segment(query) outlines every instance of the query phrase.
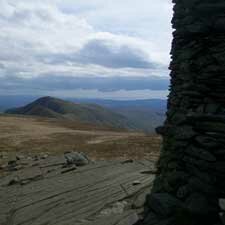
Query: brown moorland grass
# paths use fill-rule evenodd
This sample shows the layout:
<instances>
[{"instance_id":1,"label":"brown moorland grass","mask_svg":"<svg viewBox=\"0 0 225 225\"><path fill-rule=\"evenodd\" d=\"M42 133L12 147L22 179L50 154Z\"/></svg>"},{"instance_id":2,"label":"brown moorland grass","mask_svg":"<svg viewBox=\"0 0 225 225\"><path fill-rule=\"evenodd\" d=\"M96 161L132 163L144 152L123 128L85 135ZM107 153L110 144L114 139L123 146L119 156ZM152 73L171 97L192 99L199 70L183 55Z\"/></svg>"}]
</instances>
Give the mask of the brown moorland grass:
<instances>
[{"instance_id":1,"label":"brown moorland grass","mask_svg":"<svg viewBox=\"0 0 225 225\"><path fill-rule=\"evenodd\" d=\"M63 152L72 150L81 151L89 155L90 158L99 160L104 159L110 160L115 159L154 159L158 157L161 142L161 138L155 134L149 135L139 132L134 132L115 129L108 127L100 127L95 125L76 122L72 122L61 120L41 118L40 117L18 116L0 115L0 153L13 155L18 154L25 154L30 155L43 153L54 154L62 154Z\"/></svg>"}]
</instances>

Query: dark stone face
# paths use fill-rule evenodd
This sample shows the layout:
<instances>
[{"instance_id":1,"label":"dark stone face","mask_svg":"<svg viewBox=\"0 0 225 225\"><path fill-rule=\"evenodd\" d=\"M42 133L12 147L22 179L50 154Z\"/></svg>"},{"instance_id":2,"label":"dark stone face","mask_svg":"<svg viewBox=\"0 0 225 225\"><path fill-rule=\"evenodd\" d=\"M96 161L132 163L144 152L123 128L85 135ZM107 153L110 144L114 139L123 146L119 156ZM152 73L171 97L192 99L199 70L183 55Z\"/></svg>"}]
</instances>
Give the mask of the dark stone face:
<instances>
[{"instance_id":1,"label":"dark stone face","mask_svg":"<svg viewBox=\"0 0 225 225\"><path fill-rule=\"evenodd\" d=\"M218 203L218 198L224 198L225 188L225 113L225 16L225 4L224 0L173 0L174 4L174 16L172 22L173 28L175 29L171 52L172 56L172 61L170 66L171 72L171 89L168 102L167 119L163 127L158 128L157 132L163 136L163 146L160 159L158 163L158 177L156 177L155 184L150 195L147 200L144 220L139 224L156 224L181 225L185 224L192 225L202 224L207 225L220 224L219 214L221 210ZM175 205L180 207L176 209ZM154 222L158 219L158 223Z\"/></svg>"}]
</instances>

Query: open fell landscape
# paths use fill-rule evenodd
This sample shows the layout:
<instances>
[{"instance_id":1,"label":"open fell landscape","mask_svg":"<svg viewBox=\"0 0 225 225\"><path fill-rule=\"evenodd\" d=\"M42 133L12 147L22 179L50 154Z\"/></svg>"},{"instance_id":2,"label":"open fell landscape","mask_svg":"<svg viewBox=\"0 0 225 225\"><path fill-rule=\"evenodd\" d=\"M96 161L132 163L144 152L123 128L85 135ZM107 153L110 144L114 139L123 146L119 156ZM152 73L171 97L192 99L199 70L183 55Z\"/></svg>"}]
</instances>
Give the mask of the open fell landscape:
<instances>
[{"instance_id":1,"label":"open fell landscape","mask_svg":"<svg viewBox=\"0 0 225 225\"><path fill-rule=\"evenodd\" d=\"M74 103L51 97L42 97L22 107L5 110L7 112L0 115L0 147L1 151L14 152L23 152L27 154L44 153L54 154L61 153L68 151L81 151L89 155L95 159L118 159L130 157L134 159L149 158L150 154L158 154L161 140L155 133L147 134L133 126L131 121L124 116L96 104Z\"/></svg>"},{"instance_id":2,"label":"open fell landscape","mask_svg":"<svg viewBox=\"0 0 225 225\"><path fill-rule=\"evenodd\" d=\"M78 1L64 0L0 0L0 209L0 225L225 225L225 41L225 0L149 0L135 1L107 0Z\"/></svg>"},{"instance_id":3,"label":"open fell landscape","mask_svg":"<svg viewBox=\"0 0 225 225\"><path fill-rule=\"evenodd\" d=\"M143 210L146 195L152 186L156 171L155 164L159 155L161 142L161 138L155 134L147 134L141 131L113 125L112 120L110 124L100 119L98 113L93 117L99 119L86 122L74 118L70 110L70 117L65 116L65 112L61 115L58 110L57 114L49 109L50 105L45 102L47 107L36 107L37 100L35 104L31 103L27 106L18 109L8 110L0 115L0 194L1 198L0 211L0 225L7 225L66 225L70 224L77 225L128 225L133 224L138 220L138 216ZM113 115L125 122L124 118L108 111L104 116ZM75 106L80 109L81 105Z\"/></svg>"},{"instance_id":4,"label":"open fell landscape","mask_svg":"<svg viewBox=\"0 0 225 225\"><path fill-rule=\"evenodd\" d=\"M119 130L118 128L99 126L92 124L55 119L30 116L14 115L6 115L2 114L0 117L0 152L6 154L38 154L42 153L55 154L59 154L68 151L80 151L84 152L94 159L111 159L134 158L134 159L149 158L149 155L157 155L159 151L161 140L161 138L155 134L149 135L139 132L123 130Z\"/></svg>"}]
</instances>

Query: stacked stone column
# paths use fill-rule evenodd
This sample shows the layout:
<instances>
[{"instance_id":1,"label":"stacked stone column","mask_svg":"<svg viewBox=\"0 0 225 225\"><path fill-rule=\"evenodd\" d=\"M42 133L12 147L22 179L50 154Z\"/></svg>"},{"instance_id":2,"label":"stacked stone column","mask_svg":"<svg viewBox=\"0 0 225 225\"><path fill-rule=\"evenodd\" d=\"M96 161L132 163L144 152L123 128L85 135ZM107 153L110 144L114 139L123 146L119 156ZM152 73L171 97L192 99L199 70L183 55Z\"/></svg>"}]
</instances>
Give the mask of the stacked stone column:
<instances>
[{"instance_id":1,"label":"stacked stone column","mask_svg":"<svg viewBox=\"0 0 225 225\"><path fill-rule=\"evenodd\" d=\"M221 210L218 203L218 198L225 198L225 0L174 0L174 15L172 23L175 30L173 34L174 38L171 51L172 61L170 66L171 72L171 85L168 103L167 119L163 127L157 130L163 137L163 147L160 159L158 163L158 172L152 192L147 198L145 208L144 219L138 224L149 225L209 225L220 224L219 213Z\"/></svg>"}]
</instances>

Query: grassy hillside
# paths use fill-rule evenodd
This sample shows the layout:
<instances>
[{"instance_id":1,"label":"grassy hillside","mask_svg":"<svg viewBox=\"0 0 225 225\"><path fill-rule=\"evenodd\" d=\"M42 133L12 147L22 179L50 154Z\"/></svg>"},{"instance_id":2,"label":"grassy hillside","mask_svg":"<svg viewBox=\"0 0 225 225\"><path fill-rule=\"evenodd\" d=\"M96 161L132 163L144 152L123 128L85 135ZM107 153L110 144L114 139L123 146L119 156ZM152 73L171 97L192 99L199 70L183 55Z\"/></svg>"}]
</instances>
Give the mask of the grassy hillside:
<instances>
[{"instance_id":1,"label":"grassy hillside","mask_svg":"<svg viewBox=\"0 0 225 225\"><path fill-rule=\"evenodd\" d=\"M135 128L134 124L133 124L124 116L114 112L109 109L94 104L78 103L74 103L56 98L48 97L43 97L23 107L18 108L10 109L5 112L8 114L13 114L32 115L46 117L61 119L65 119L73 121L79 121L91 123L100 125L109 126L120 128L124 128L133 129Z\"/></svg>"},{"instance_id":2,"label":"grassy hillside","mask_svg":"<svg viewBox=\"0 0 225 225\"><path fill-rule=\"evenodd\" d=\"M1 152L12 156L13 160L17 154L23 154L27 156L45 153L52 154L61 154L67 151L81 151L85 153L93 159L129 159L152 159L158 157L161 143L161 138L156 135L149 135L139 132L122 131L121 129L116 129L108 127L98 126L92 124L82 123L75 121L53 119L42 117L10 115L0 115L0 146Z\"/></svg>"}]
</instances>

